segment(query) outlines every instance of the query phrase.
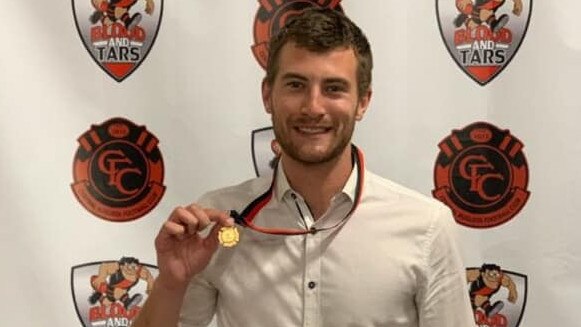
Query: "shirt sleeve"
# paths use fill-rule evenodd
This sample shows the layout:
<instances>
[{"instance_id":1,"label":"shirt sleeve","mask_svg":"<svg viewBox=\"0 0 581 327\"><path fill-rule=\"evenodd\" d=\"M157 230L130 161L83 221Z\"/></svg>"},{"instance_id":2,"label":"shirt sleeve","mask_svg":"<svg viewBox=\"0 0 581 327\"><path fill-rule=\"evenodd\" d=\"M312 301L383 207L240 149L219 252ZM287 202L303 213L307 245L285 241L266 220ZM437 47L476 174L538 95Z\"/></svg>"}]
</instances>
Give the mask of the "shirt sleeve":
<instances>
[{"instance_id":1,"label":"shirt sleeve","mask_svg":"<svg viewBox=\"0 0 581 327\"><path fill-rule=\"evenodd\" d=\"M178 325L180 327L204 327L209 325L215 313L218 293L214 286L212 285L201 275L193 278L189 285L184 297Z\"/></svg>"},{"instance_id":2,"label":"shirt sleeve","mask_svg":"<svg viewBox=\"0 0 581 327\"><path fill-rule=\"evenodd\" d=\"M425 263L423 280L416 297L416 304L418 308L419 327L472 327L476 326L468 295L466 275L456 240L456 230L457 226L448 208L443 207L435 214L424 245Z\"/></svg>"}]
</instances>

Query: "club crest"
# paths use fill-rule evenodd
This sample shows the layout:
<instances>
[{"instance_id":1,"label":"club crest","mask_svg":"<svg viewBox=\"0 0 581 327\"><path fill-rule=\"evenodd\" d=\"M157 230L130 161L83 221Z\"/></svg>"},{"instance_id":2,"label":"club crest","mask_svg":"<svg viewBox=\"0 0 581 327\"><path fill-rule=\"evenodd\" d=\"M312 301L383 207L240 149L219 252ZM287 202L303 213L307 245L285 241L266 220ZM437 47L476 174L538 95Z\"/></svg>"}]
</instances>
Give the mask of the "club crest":
<instances>
[{"instance_id":1,"label":"club crest","mask_svg":"<svg viewBox=\"0 0 581 327\"><path fill-rule=\"evenodd\" d=\"M71 0L77 29L85 47L95 62L110 76L118 82L122 81L138 68L145 59L153 46L160 26L163 8L163 0Z\"/></svg>"},{"instance_id":2,"label":"club crest","mask_svg":"<svg viewBox=\"0 0 581 327\"><path fill-rule=\"evenodd\" d=\"M435 165L434 174L435 188L432 195L450 207L457 222L465 226L476 228L489 228L503 224L513 218L525 205L529 197L530 193L527 188L528 184L528 166L523 150L524 144L507 130L502 130L495 126L485 122L476 122L459 130L455 130L439 144L440 151Z\"/></svg>"},{"instance_id":3,"label":"club crest","mask_svg":"<svg viewBox=\"0 0 581 327\"><path fill-rule=\"evenodd\" d=\"M451 56L458 65L468 76L481 85L485 85L497 76L509 63L514 57L524 38L530 21L532 0L436 0L437 17L442 38Z\"/></svg>"},{"instance_id":4,"label":"club crest","mask_svg":"<svg viewBox=\"0 0 581 327\"><path fill-rule=\"evenodd\" d=\"M120 222L133 220L143 216L153 209L160 202L166 188L163 184L164 172L164 167L161 153L158 147L158 139L143 126L138 126L125 118L113 118L99 125L94 125L78 138L79 147L75 155L73 166L73 176L74 180L71 187L78 201L90 212L98 217L109 221Z\"/></svg>"},{"instance_id":5,"label":"club crest","mask_svg":"<svg viewBox=\"0 0 581 327\"><path fill-rule=\"evenodd\" d=\"M138 259L133 257L123 257L116 261L106 261L89 263L75 266L71 268L71 284L73 300L77 314L83 326L88 327L100 326L115 327L129 327L139 312L152 289L158 273L157 267L147 264L140 263Z\"/></svg>"},{"instance_id":6,"label":"club crest","mask_svg":"<svg viewBox=\"0 0 581 327\"><path fill-rule=\"evenodd\" d=\"M476 325L480 327L518 327L522 319L527 300L528 282L527 276L522 274L501 269L501 267L495 264L484 264L480 267L471 267L466 269L466 277L468 285L470 300L474 314Z\"/></svg>"}]
</instances>

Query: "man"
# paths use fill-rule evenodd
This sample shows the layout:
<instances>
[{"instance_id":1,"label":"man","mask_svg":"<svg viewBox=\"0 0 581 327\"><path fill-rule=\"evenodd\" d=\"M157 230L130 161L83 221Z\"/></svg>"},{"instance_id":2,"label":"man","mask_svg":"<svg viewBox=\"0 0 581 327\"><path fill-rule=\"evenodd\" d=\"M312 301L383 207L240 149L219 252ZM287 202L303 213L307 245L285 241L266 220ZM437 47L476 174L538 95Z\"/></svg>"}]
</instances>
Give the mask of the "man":
<instances>
[{"instance_id":1,"label":"man","mask_svg":"<svg viewBox=\"0 0 581 327\"><path fill-rule=\"evenodd\" d=\"M312 9L292 20L270 41L268 69L261 89L266 112L271 114L275 135L281 150L279 162L273 178L257 178L236 186L208 193L198 203L174 210L156 238L159 273L154 289L134 326L175 326L179 320L180 326L206 326L215 314L219 326L269 326L386 326L465 327L474 325L469 303L463 268L451 234L454 224L448 209L440 203L374 175L364 169L361 152L350 143L355 122L362 119L370 100L372 59L369 44L359 28L340 13L326 9ZM240 226L240 242L232 248L219 247L217 236L235 223L227 213L229 209ZM211 229L205 237L200 235L206 228Z\"/></svg>"}]
</instances>

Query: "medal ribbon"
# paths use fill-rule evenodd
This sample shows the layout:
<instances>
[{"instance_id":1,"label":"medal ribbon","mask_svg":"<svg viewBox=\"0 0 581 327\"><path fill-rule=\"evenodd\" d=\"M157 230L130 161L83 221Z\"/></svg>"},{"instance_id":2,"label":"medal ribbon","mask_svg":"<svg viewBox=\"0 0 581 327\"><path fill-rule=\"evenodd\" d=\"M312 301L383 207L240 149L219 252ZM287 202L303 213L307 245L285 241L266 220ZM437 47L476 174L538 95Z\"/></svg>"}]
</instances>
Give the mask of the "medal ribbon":
<instances>
[{"instance_id":1,"label":"medal ribbon","mask_svg":"<svg viewBox=\"0 0 581 327\"><path fill-rule=\"evenodd\" d=\"M272 228L261 227L254 224L253 221L256 216L265 205L269 203L273 195L273 191L277 173L277 167L275 167L271 184L268 190L254 200L240 213L234 210L230 210L230 216L234 219L236 223L240 225L262 233L274 235L295 235L314 234L318 232L335 228L344 224L355 210L360 201L363 186L364 168L364 160L362 152L354 145L352 145L352 159L355 164L357 171L357 179L355 193L355 200L349 212L337 223L329 227L317 228L313 227L308 230L294 229Z\"/></svg>"}]
</instances>

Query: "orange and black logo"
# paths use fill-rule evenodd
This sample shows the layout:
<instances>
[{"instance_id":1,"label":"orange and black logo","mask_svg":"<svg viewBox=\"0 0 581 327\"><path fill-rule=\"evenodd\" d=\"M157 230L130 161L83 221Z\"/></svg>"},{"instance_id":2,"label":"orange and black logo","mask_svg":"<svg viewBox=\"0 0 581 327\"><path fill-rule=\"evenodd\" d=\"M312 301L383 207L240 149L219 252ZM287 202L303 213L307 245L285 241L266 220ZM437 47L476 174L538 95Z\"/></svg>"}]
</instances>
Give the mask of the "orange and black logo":
<instances>
[{"instance_id":1,"label":"orange and black logo","mask_svg":"<svg viewBox=\"0 0 581 327\"><path fill-rule=\"evenodd\" d=\"M526 275L502 269L496 264L486 263L479 267L472 267L466 268L466 278L468 285L470 301L473 309L476 326L495 327L518 327L523 317L527 301L528 285L528 278Z\"/></svg>"},{"instance_id":2,"label":"orange and black logo","mask_svg":"<svg viewBox=\"0 0 581 327\"><path fill-rule=\"evenodd\" d=\"M531 15L532 0L436 0L437 17L442 38L451 56L458 65L468 76L481 85L485 85L498 75L506 67L517 52L525 36L529 23Z\"/></svg>"},{"instance_id":3,"label":"orange and black logo","mask_svg":"<svg viewBox=\"0 0 581 327\"><path fill-rule=\"evenodd\" d=\"M118 82L122 81L135 71L144 60L153 46L160 27L163 8L163 0L72 0L73 11L77 29L85 47L95 62L110 76Z\"/></svg>"},{"instance_id":4,"label":"orange and black logo","mask_svg":"<svg viewBox=\"0 0 581 327\"><path fill-rule=\"evenodd\" d=\"M435 188L432 194L451 208L457 222L468 227L481 228L487 228L500 225L510 220L521 210L528 200L529 194L527 189L528 179L528 165L522 150L524 146L522 142L510 134L509 130L501 130L495 126L485 122L477 122L466 127L461 130L455 130L439 144L440 152L436 161L434 174Z\"/></svg>"},{"instance_id":5,"label":"orange and black logo","mask_svg":"<svg viewBox=\"0 0 581 327\"><path fill-rule=\"evenodd\" d=\"M329 8L344 12L340 4L341 0L259 0L260 6L256 14L254 22L254 44L251 48L256 59L262 68L266 68L268 57L268 43L272 35L276 35L281 28L285 25L288 20L299 14L306 8L315 6Z\"/></svg>"},{"instance_id":6,"label":"orange and black logo","mask_svg":"<svg viewBox=\"0 0 581 327\"><path fill-rule=\"evenodd\" d=\"M76 153L73 166L73 173L74 181L71 186L75 195L80 203L93 214L106 220L120 222L133 220L143 216L153 209L158 203L164 194L165 188L163 184L164 172L163 160L158 147L158 139L142 126L138 126L123 118L113 118L100 125L94 125L78 139L80 145Z\"/></svg>"},{"instance_id":7,"label":"orange and black logo","mask_svg":"<svg viewBox=\"0 0 581 327\"><path fill-rule=\"evenodd\" d=\"M88 263L75 266L71 268L71 283L73 300L77 314L83 326L88 327L102 326L113 327L127 327L132 325L133 321L141 310L152 289L158 274L157 266L143 263L134 257L121 257L121 259Z\"/></svg>"}]
</instances>

